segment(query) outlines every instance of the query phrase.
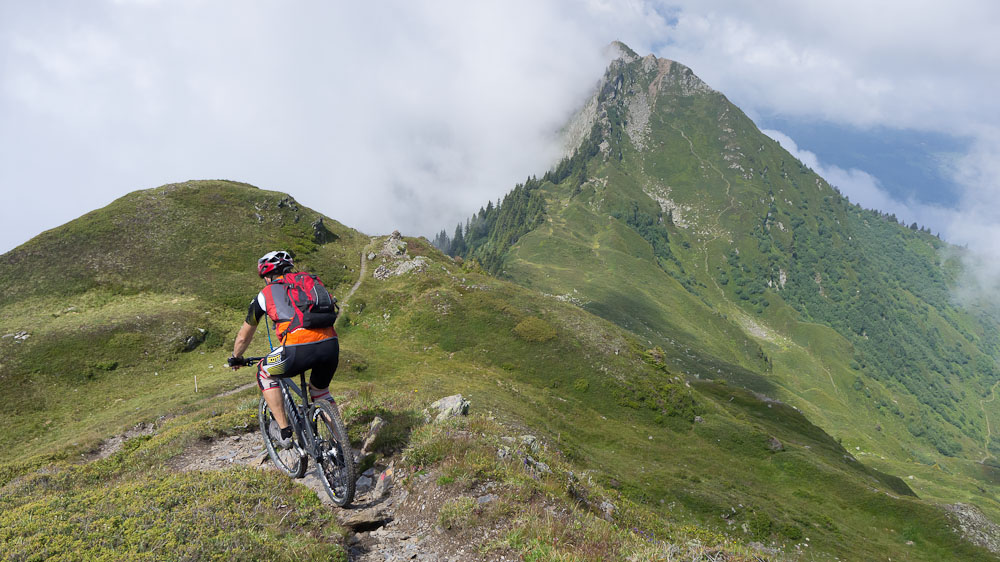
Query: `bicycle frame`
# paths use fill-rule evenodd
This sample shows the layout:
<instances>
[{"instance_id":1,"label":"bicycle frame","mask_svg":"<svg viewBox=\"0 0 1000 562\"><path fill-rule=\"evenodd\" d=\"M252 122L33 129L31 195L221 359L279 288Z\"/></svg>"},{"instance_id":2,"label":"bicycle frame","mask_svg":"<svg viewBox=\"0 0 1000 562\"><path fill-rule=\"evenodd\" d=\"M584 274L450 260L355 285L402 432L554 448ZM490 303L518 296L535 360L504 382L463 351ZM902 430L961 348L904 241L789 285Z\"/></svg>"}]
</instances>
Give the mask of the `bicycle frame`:
<instances>
[{"instance_id":1,"label":"bicycle frame","mask_svg":"<svg viewBox=\"0 0 1000 562\"><path fill-rule=\"evenodd\" d=\"M298 441L304 446L304 450L300 448L300 452L306 454L319 463L322 454L317 447L315 431L308 419L314 404L311 399L305 377L304 371L300 375L300 385L296 385L291 379L293 377L276 377L281 393L287 416L298 437ZM243 359L240 365L249 366L264 359L266 357L250 357ZM301 409L294 407L295 403L292 397L293 390L301 399L302 404ZM271 332L268 325L268 334Z\"/></svg>"},{"instance_id":2,"label":"bicycle frame","mask_svg":"<svg viewBox=\"0 0 1000 562\"><path fill-rule=\"evenodd\" d=\"M290 378L279 377L278 382L281 389L286 411L292 426L298 434L299 442L307 447L304 452L315 459L319 460L319 453L316 449L315 436L311 426L306 425L303 418L308 417L308 413L311 407L310 394L306 391L307 387L304 371L300 376L301 386L296 385ZM290 387L302 398L302 412L297 411L297 408L293 407L295 403L292 399ZM271 331L267 316L265 316L265 331L268 337L268 343L272 352L275 348L270 337ZM304 429L308 427L308 432Z\"/></svg>"},{"instance_id":3,"label":"bicycle frame","mask_svg":"<svg viewBox=\"0 0 1000 562\"><path fill-rule=\"evenodd\" d=\"M304 452L315 459L319 458L320 454L316 447L315 433L312 428L311 424L307 424L312 404L309 393L305 391L307 387L305 379L305 373L300 374L301 387L297 385L289 378L277 378L278 382L281 389L287 416L288 416L292 426L298 434L299 442L303 444L305 448ZM293 391L302 398L301 411L296 407L291 395Z\"/></svg>"},{"instance_id":4,"label":"bicycle frame","mask_svg":"<svg viewBox=\"0 0 1000 562\"><path fill-rule=\"evenodd\" d=\"M354 480L356 473L348 436L335 403L330 403L331 413L326 413L327 405L313 400L306 382L305 372L299 373L300 385L293 383L294 375L290 377L276 377L281 393L281 402L285 409L285 413L297 438L293 454L298 454L298 460L291 465L285 460L279 458L274 446L274 438L267 425L274 422L273 412L268 409L267 400L262 398L259 408L258 417L268 451L277 466L293 477L302 477L311 456L315 463L324 486L335 504L344 507L352 501L355 491ZM264 361L265 357L250 357L237 360L231 358L227 365L244 366ZM313 421L323 425L328 431L321 432ZM300 397L300 404L296 405L293 393Z\"/></svg>"}]
</instances>

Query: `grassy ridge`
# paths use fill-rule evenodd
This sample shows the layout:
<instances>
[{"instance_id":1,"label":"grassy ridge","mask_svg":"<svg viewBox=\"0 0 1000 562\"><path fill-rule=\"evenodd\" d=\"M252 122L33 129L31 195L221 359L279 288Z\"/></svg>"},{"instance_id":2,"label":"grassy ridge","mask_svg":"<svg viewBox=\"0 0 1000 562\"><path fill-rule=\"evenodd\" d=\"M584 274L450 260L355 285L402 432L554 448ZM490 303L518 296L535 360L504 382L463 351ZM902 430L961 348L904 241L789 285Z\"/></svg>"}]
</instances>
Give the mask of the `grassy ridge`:
<instances>
[{"instance_id":1,"label":"grassy ridge","mask_svg":"<svg viewBox=\"0 0 1000 562\"><path fill-rule=\"evenodd\" d=\"M234 307L245 301L256 285L251 269L264 248L285 248L301 258L304 265L318 270L332 287L353 280L353 276L332 264L354 263L357 258L340 252L347 248L354 249L365 237L325 217L320 236L311 224L322 216L297 204L290 196L233 182L212 181L175 184L131 193L102 208L38 236L1 257L5 266L0 274L0 282L7 289L0 299L0 306L19 301L57 296L65 298L101 288L116 295L149 292L177 295L194 295L211 303ZM332 246L326 246L327 241L340 241Z\"/></svg>"},{"instance_id":2,"label":"grassy ridge","mask_svg":"<svg viewBox=\"0 0 1000 562\"><path fill-rule=\"evenodd\" d=\"M0 302L0 332L6 334L29 333L24 341L13 337L0 338L0 379L8 389L0 398L5 419L0 430L0 459L21 454L13 444L28 441L85 451L110 433L127 429L130 419L147 422L164 413L180 411L212 392L252 380L245 372L230 373L221 366L249 301L261 285L253 270L257 257L272 247L294 250L299 264L319 274L335 294L343 294L356 279L359 255L368 238L327 218L320 238L312 225L321 215L300 206L288 195L230 182L191 182L136 192L39 237L1 257L6 265L0 275L5 290ZM266 349L266 338L260 333L256 351ZM139 415L120 418L125 407Z\"/></svg>"}]
</instances>

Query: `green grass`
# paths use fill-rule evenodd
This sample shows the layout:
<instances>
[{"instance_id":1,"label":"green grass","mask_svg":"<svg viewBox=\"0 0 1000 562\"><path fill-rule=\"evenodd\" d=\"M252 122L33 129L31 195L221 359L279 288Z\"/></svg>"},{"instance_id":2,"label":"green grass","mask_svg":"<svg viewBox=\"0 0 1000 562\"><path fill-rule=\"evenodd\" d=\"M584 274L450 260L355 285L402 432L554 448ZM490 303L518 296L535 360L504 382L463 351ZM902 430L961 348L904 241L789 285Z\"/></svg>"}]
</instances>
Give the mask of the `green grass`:
<instances>
[{"instance_id":1,"label":"green grass","mask_svg":"<svg viewBox=\"0 0 1000 562\"><path fill-rule=\"evenodd\" d=\"M255 273L256 257L275 247L297 250L296 263L318 273L335 295L343 295L357 278L358 257L368 238L327 218L324 222L336 238L323 244L314 243L311 222L320 215L295 203L290 197L233 182L188 182L132 193L105 207L37 237L2 257L7 265L0 274L5 293L0 299L0 334L29 333L28 339L0 338L0 379L8 389L0 398L3 422L0 426L0 461L24 454L12 445L23 442L73 455L88 451L105 437L166 414L181 413L218 392L254 381L249 369L233 373L223 368L247 304L262 285ZM262 329L250 353L262 354L268 344ZM30 278L18 273L24 266L33 272Z\"/></svg>"},{"instance_id":2,"label":"green grass","mask_svg":"<svg viewBox=\"0 0 1000 562\"><path fill-rule=\"evenodd\" d=\"M987 559L983 553L962 544L941 519L937 509L911 497L903 481L852 460L840 444L790 406L759 399L739 388L715 383L698 383L687 389L681 377L637 339L573 306L482 277L445 262L446 273L432 266L422 278L398 279L363 285L360 294L367 306L343 331L344 343L368 359L369 367L356 378L405 393L414 404L426 404L443 395L460 392L472 401L474 411L489 413L544 436L575 471L592 471L593 478L622 499L643 507L661 524L690 525L737 540L753 540L741 527L755 517L773 521L766 541L790 549L801 531L815 550L850 557L895 552L930 560L949 550ZM495 466L491 452L455 442L440 428L419 428L411 434L407 460L415 466L442 466L441 485L467 487L472 482L504 476L479 474L477 466ZM914 550L896 537L868 538L878 521L895 528L919 528L923 547ZM557 335L543 342L523 338L516 329L527 318L544 318ZM767 441L774 435L785 445L785 452L771 453ZM719 516L737 509L733 527ZM451 506L456 513L467 513L467 502ZM670 415L671 405L681 405L681 415ZM705 420L695 424L694 414Z\"/></svg>"},{"instance_id":3,"label":"green grass","mask_svg":"<svg viewBox=\"0 0 1000 562\"><path fill-rule=\"evenodd\" d=\"M59 228L43 233L3 256L5 266L0 274L0 282L7 289L0 299L0 306L30 298L69 297L102 288L116 295L149 292L199 298L228 306L241 305L258 284L253 274L256 260L271 247L292 250L300 265L318 273L332 288L352 281L357 277L341 265L357 266L357 253L367 238L326 217L324 223L337 239L325 244L315 244L311 223L322 215L296 204L287 195L233 182L211 181L174 184L128 194L106 207L87 214ZM22 268L30 263L32 276L24 276Z\"/></svg>"},{"instance_id":4,"label":"green grass","mask_svg":"<svg viewBox=\"0 0 1000 562\"><path fill-rule=\"evenodd\" d=\"M696 535L736 553L756 535L792 553L799 530L810 539L810 548L824 554L862 558L888 553L917 560L939 560L947 551L968 559L988 559L984 552L963 544L934 506L902 495L906 490L898 480L846 458L846 450L797 410L762 399L740 388L778 389L775 377L762 369L773 362L773 369L784 369L780 360L763 361L772 350L741 333L721 312L700 323L694 313L706 305L693 295L654 287L641 298L663 298L677 304L676 323L661 331L653 323L631 333L581 307L485 275L473 264L463 267L428 247L424 241L407 240L431 261L425 271L380 281L367 277L347 308L339 330L345 357L332 385L354 441L376 415L389 423L376 445L375 458L403 450L408 463L441 471L441 485L462 496L473 482L494 479L503 484L510 498L566 502L569 471L586 489L576 492L612 501L618 508L613 522L600 521L586 501L578 507L581 526L547 523L543 507L526 513L497 548L510 549L529 559L590 559L610 552L614 557L658 553L664 545ZM4 530L19 552L35 552L48 536L38 524L40 514L66 513L67 526L58 528L47 555L59 557L80 539L94 542L96 559L114 545L135 558L154 557L159 545L190 537L191 550L182 553L204 558L232 545L236 556L258 551L261 541L275 544L274 556L307 556L320 548L336 546L340 530L314 512L307 493L283 480L250 471L173 475L166 468L170 460L200 439L252 428L255 390L220 399L218 393L253 381L252 373L221 369L249 299L257 289L251 262L262 248L274 243L258 236L238 243L251 258L250 268L233 263L228 278L195 270L182 283L170 280L160 289L155 263L179 249L170 245L141 256L148 269L136 268L140 290L125 290L117 280L82 288L53 279L44 297L18 285L1 305L0 326L7 333L27 326L32 336L22 342L4 339L2 377L19 383L10 387L2 402L6 418L0 424L0 485L3 485ZM341 296L357 274L357 257L369 239L344 230L339 239L311 249L302 260L315 266ZM504 434L532 433L548 446L532 456L553 468L551 475L528 474L521 466L497 466L495 454ZM221 205L230 209L241 189L247 198L248 211L261 193L281 217L280 197L240 186L197 184L179 190L184 199L171 212L184 216L190 198L202 214L221 189ZM463 393L476 416L451 430L421 425L423 408L446 394ZM133 439L122 452L100 461L82 462L100 441L142 422L160 421L158 433L150 438ZM491 525L512 518L502 504L481 510L456 501L446 519L458 525ZM607 250L608 262L638 278L660 279L629 252ZM231 530L225 518L212 518L206 512L236 512L253 536ZM96 532L137 519L108 544L95 539ZM178 501L169 511L135 515L135 505ZM586 285L559 286L551 294L589 299ZM231 239L220 234L206 251L226 254ZM620 231L614 238L641 255L636 237ZM88 218L120 223L117 206ZM23 261L45 245L34 241L15 255ZM191 352L178 346L196 333L205 337ZM593 270L595 285L611 291L611 278ZM790 343L787 358L801 352L809 342ZM265 236L253 217L245 234ZM767 448L771 436L786 445L775 454ZM234 495L220 484L227 479L246 494ZM134 497L136 502L103 502L104 497ZM48 244L69 239L56 231L49 234ZM817 385L829 384L826 374L811 373ZM292 514L277 498L299 503ZM254 354L266 347L262 333L255 342ZM135 196L175 197L155 190ZM711 353L697 343L711 336ZM183 499L171 489L192 490Z\"/></svg>"},{"instance_id":5,"label":"green grass","mask_svg":"<svg viewBox=\"0 0 1000 562\"><path fill-rule=\"evenodd\" d=\"M0 378L7 389L0 398L0 485L4 486L1 542L6 559L232 559L342 557L339 529L314 495L276 475L252 470L174 474L167 461L201 439L254 428L253 409L239 407L240 398L217 399L216 394L254 381L250 369L235 372L222 368L248 301L261 286L254 269L257 256L277 246L294 250L301 265L318 271L336 295L344 292L357 277L358 255L368 238L326 219L337 239L319 245L313 241L311 223L318 214L290 203L288 196L228 182L194 182L134 193L31 241L4 256L0 333L29 332L26 340L0 339ZM122 451L104 460L86 462L102 441L140 423L159 425L157 436L132 439ZM268 346L262 332L250 352L260 355ZM29 266L33 279L15 273Z\"/></svg>"},{"instance_id":6,"label":"green grass","mask_svg":"<svg viewBox=\"0 0 1000 562\"><path fill-rule=\"evenodd\" d=\"M533 448L510 436L511 428L477 415L423 429L416 434L406 457L407 461L421 464L428 460L427 453L433 451L435 469L440 473L436 483L449 497L437 513L437 523L449 532L458 533L479 527L501 528L500 538L479 547L485 553L513 552L528 560L588 560L627 559L635 555L647 559L699 548L685 545L689 540L697 540L717 553L724 552L740 560L741 555L758 552L741 542L699 527L676 525L663 519L654 512L594 483L591 479L581 480L557 453L543 448ZM482 501L470 494L477 484L492 482L491 499ZM500 448L507 452L504 459L496 460ZM537 469L538 462L544 463L549 468ZM535 465L525 463L525 458L531 458Z\"/></svg>"},{"instance_id":7,"label":"green grass","mask_svg":"<svg viewBox=\"0 0 1000 562\"><path fill-rule=\"evenodd\" d=\"M203 409L171 419L153 436L136 437L126 442L122 449L107 458L81 464L70 459L47 463L42 469L10 470L12 464L5 464L3 493L0 497L0 544L4 545L5 560L151 559L164 560L203 559L256 560L263 556L287 561L321 556L347 560L339 545L342 533L329 510L323 507L314 494L277 472L243 468L216 471L175 473L168 461L199 440L251 430L256 427L256 401L233 397L215 402L215 409Z\"/></svg>"},{"instance_id":8,"label":"green grass","mask_svg":"<svg viewBox=\"0 0 1000 562\"><path fill-rule=\"evenodd\" d=\"M937 503L972 501L998 520L1000 505L988 493L993 471L979 461L995 458L1000 447L986 429L1000 419L998 401L985 403L997 378L998 324L992 316L958 306L950 293L960 276L960 267L948 252L957 252L929 234L900 226L888 217L850 205L836 190L769 139L718 92L688 92L681 65L674 65L664 81L652 113L646 151L635 150L618 120L628 96L605 100L608 151L586 162L587 182L579 186L576 175L556 185L542 181L537 192L547 201L544 221L512 245L499 269L503 276L530 289L561 297L628 330L641 341L641 349L661 348L664 367L679 375L724 381L793 404L864 462L901 477L918 472L919 495ZM652 81L638 62L613 69L610 80L622 79L624 91L649 91ZM657 191L679 209L673 221L648 194ZM620 395L582 376L579 384L622 402ZM648 225L643 216L663 220Z\"/></svg>"}]
</instances>

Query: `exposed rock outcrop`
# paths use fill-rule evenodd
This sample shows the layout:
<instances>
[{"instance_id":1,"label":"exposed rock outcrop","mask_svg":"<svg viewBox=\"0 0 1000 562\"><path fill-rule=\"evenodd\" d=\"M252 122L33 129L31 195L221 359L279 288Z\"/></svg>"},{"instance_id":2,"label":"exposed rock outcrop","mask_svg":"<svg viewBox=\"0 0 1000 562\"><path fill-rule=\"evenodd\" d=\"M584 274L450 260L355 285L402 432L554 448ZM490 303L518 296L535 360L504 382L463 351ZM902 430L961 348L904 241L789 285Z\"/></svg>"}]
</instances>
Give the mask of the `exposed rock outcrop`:
<instances>
[{"instance_id":1,"label":"exposed rock outcrop","mask_svg":"<svg viewBox=\"0 0 1000 562\"><path fill-rule=\"evenodd\" d=\"M439 422L450 418L467 415L470 404L468 400L464 399L461 394L458 394L440 399L431 404L427 410L424 410L425 419L429 422L433 419L434 422Z\"/></svg>"},{"instance_id":2,"label":"exposed rock outcrop","mask_svg":"<svg viewBox=\"0 0 1000 562\"><path fill-rule=\"evenodd\" d=\"M397 258L406 254L407 246L407 242L402 239L399 231L395 230L385 242L382 247L379 255L386 258Z\"/></svg>"},{"instance_id":3,"label":"exposed rock outcrop","mask_svg":"<svg viewBox=\"0 0 1000 562\"><path fill-rule=\"evenodd\" d=\"M322 216L311 224L313 231L313 241L318 244L325 244L337 240L339 237L325 226Z\"/></svg>"},{"instance_id":4,"label":"exposed rock outcrop","mask_svg":"<svg viewBox=\"0 0 1000 562\"><path fill-rule=\"evenodd\" d=\"M995 554L1000 554L1000 525L992 521L976 506L972 504L957 503L945 506L948 511L952 513L957 521L961 535L970 542L987 549Z\"/></svg>"},{"instance_id":5,"label":"exposed rock outcrop","mask_svg":"<svg viewBox=\"0 0 1000 562\"><path fill-rule=\"evenodd\" d=\"M385 280L395 276L399 276L414 272L422 272L426 270L426 266L430 263L429 259L423 256L410 257L407 251L407 242L402 237L398 230L393 232L383 244L377 255L369 254L368 259L382 258L382 262L373 273L374 279Z\"/></svg>"}]
</instances>

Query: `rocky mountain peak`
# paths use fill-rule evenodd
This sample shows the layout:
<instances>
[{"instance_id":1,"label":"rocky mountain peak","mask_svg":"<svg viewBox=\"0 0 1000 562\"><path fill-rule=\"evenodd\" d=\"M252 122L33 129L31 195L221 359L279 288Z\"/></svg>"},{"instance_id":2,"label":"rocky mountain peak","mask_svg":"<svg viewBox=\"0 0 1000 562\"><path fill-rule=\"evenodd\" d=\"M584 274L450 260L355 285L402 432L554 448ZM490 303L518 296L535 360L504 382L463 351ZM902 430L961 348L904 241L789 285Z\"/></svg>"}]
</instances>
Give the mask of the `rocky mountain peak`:
<instances>
[{"instance_id":1,"label":"rocky mountain peak","mask_svg":"<svg viewBox=\"0 0 1000 562\"><path fill-rule=\"evenodd\" d=\"M611 60L623 59L627 62L631 62L639 58L638 54L625 44L623 42L615 40L605 48L605 53Z\"/></svg>"},{"instance_id":2,"label":"rocky mountain peak","mask_svg":"<svg viewBox=\"0 0 1000 562\"><path fill-rule=\"evenodd\" d=\"M641 57L621 41L615 41L609 45L606 51L612 59L593 94L565 128L565 156L571 156L591 134L595 125L599 125L605 137L611 132L613 116L618 125L623 125L632 144L639 150L645 149L648 132L649 118L663 94L687 96L716 93L688 67L675 61L650 54Z\"/></svg>"}]
</instances>

